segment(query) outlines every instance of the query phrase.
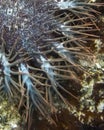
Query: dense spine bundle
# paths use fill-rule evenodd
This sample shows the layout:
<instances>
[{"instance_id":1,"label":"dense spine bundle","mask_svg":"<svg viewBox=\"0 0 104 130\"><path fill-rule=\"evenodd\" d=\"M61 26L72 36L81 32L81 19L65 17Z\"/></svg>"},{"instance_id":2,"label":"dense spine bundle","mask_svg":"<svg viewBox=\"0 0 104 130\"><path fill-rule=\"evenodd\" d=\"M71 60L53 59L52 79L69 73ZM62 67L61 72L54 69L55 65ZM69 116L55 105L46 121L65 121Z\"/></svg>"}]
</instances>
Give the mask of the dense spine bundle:
<instances>
[{"instance_id":1,"label":"dense spine bundle","mask_svg":"<svg viewBox=\"0 0 104 130\"><path fill-rule=\"evenodd\" d=\"M76 81L77 83L81 83L82 75L85 73L89 75L88 69L95 64L96 58L91 48L93 43L95 39L99 39L98 35L100 30L96 24L98 15L101 13L96 10L97 7L100 7L104 4L100 3L96 3L98 4L83 1L75 0L59 1L33 0L27 1L29 0L10 0L8 1L4 0L0 0L0 64L0 90L1 94L6 96L11 99L15 98L17 104L19 109L22 107L26 108L24 113L26 121L31 117L31 111L37 110L41 115L52 122L54 122L51 116L51 112L56 112L58 108L61 104L62 101L68 109L70 106L70 113L74 108L77 113L74 103L70 102L64 95L66 94L74 100L79 104L82 105L80 101L81 97L80 88L77 88L80 90L75 90L74 86L70 88L72 80ZM101 120L104 118L102 116ZM96 113L96 109L94 112Z\"/></svg>"}]
</instances>

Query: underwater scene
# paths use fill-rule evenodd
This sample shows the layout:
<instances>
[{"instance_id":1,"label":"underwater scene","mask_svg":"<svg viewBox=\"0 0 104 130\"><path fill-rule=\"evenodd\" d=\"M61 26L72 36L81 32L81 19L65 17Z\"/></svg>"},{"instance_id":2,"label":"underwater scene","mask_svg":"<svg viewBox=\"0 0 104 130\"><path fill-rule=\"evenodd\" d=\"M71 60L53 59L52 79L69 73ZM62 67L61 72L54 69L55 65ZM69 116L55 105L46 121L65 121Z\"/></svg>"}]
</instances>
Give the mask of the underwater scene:
<instances>
[{"instance_id":1,"label":"underwater scene","mask_svg":"<svg viewBox=\"0 0 104 130\"><path fill-rule=\"evenodd\" d=\"M0 0L0 130L104 130L104 0Z\"/></svg>"}]
</instances>

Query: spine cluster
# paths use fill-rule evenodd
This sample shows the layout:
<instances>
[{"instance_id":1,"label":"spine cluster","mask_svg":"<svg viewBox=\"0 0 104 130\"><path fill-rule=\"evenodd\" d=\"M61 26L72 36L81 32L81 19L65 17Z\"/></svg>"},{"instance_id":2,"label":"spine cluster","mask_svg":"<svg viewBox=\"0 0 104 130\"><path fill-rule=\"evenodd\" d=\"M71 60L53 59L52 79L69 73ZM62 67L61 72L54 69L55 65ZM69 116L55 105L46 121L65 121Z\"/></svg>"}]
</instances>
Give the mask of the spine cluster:
<instances>
[{"instance_id":1,"label":"spine cluster","mask_svg":"<svg viewBox=\"0 0 104 130\"><path fill-rule=\"evenodd\" d=\"M53 122L54 122L51 116L51 112L55 112L58 110L57 106L64 104L68 109L70 106L70 112L80 119L80 115L74 113L81 113L73 103L69 99L72 99L80 105L81 108L83 104L82 99L88 94L89 88L84 96L80 94L84 88L77 88L80 90L75 90L76 86L71 87L71 82L74 81L80 84L84 74L90 76L89 70L96 64L96 57L92 48L96 45L94 45L94 41L99 38L99 33L100 29L97 25L97 17L101 14L95 9L104 5L104 4L100 3L92 3L87 1L73 0L63 0L59 1L53 0L49 1L33 0L28 1L22 0L8 0L1 0L0 3L0 68L0 93L11 100L12 98L15 99L19 109L24 106L25 112L22 114L25 115L26 122L31 116L32 111L36 110L45 118ZM95 109L97 106L98 111L90 111L99 114L103 113L104 105L104 100L103 103L99 102L99 105L93 104ZM71 98L67 99L64 95L67 95ZM86 110L82 113L85 115ZM93 113L90 118L93 118ZM104 118L102 115L101 120ZM88 102L86 100L85 104ZM99 110L102 109L102 111Z\"/></svg>"}]
</instances>

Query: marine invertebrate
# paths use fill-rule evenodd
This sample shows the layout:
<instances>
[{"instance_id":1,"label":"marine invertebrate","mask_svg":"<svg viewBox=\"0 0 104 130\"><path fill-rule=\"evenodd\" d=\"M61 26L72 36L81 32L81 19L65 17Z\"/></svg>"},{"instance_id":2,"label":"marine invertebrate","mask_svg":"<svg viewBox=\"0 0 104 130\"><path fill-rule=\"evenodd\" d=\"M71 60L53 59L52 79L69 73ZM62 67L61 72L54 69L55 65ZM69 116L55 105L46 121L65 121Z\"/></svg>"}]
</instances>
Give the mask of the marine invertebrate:
<instances>
[{"instance_id":1,"label":"marine invertebrate","mask_svg":"<svg viewBox=\"0 0 104 130\"><path fill-rule=\"evenodd\" d=\"M100 37L96 34L100 30L96 23L96 17L101 13L96 10L96 7L99 7L103 5L102 3L92 3L85 1L85 2L69 0L65 1L63 0L59 1L53 0L48 1L44 0L33 0L27 1L21 0L11 1L1 0L0 13L0 17L1 19L0 24L1 38L0 45L1 49L0 53L1 67L1 86L0 88L5 95L6 92L10 99L14 96L19 109L23 106L27 110L22 114L26 116L25 117L26 121L30 119L31 113L34 109L38 110L41 115L52 122L54 122L51 116L51 112L56 112L58 107L62 105L61 102L63 102L66 106L70 107L70 110L73 114L73 109L77 111L74 103L70 102L64 95L65 94L69 95L70 99L72 99L80 105L82 105L81 100L80 89L76 91L74 88L65 86L66 83L70 84L71 80L79 82L81 81L83 73L90 75L88 68L93 67L96 61L96 59L92 49L91 48L94 40ZM58 106L56 105L58 101Z\"/></svg>"}]
</instances>

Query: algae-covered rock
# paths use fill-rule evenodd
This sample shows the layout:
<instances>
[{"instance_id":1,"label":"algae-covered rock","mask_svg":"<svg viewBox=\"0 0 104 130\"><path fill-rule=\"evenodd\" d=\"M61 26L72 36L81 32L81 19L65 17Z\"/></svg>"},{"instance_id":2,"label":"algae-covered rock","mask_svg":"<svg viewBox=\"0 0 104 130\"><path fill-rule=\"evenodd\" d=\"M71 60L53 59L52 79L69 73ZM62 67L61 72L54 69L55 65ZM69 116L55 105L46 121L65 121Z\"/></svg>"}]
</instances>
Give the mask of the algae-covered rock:
<instances>
[{"instance_id":1,"label":"algae-covered rock","mask_svg":"<svg viewBox=\"0 0 104 130\"><path fill-rule=\"evenodd\" d=\"M0 103L0 130L22 130L21 125L20 127L21 118L16 108L13 104L11 105L12 104L6 101L8 100L1 100Z\"/></svg>"}]
</instances>

